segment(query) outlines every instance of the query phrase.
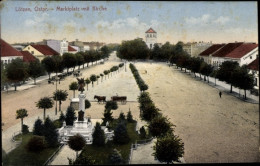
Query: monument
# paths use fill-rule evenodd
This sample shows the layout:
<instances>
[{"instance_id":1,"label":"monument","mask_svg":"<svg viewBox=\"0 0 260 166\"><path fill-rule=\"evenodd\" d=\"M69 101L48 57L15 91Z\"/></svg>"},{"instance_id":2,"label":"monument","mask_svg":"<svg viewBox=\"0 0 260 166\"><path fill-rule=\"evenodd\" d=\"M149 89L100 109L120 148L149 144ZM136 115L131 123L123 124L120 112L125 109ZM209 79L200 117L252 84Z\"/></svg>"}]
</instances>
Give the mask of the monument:
<instances>
[{"instance_id":1,"label":"monument","mask_svg":"<svg viewBox=\"0 0 260 166\"><path fill-rule=\"evenodd\" d=\"M85 103L86 95L83 93L85 89L84 90L85 82L83 78L80 78L82 79L77 78L79 87L78 90L80 92L78 96L78 109L74 109L77 110L78 110L78 116L76 121L74 121L73 126L66 126L66 124L63 124L63 127L59 129L59 139L61 143L65 143L70 139L68 138L77 134L81 134L85 139L87 144L92 144L92 139L93 141L92 135L94 131L94 125L92 125L91 117L90 116L84 117L85 111ZM107 140L111 140L113 139L114 131L109 131L106 126L103 126L102 129L104 130Z\"/></svg>"}]
</instances>

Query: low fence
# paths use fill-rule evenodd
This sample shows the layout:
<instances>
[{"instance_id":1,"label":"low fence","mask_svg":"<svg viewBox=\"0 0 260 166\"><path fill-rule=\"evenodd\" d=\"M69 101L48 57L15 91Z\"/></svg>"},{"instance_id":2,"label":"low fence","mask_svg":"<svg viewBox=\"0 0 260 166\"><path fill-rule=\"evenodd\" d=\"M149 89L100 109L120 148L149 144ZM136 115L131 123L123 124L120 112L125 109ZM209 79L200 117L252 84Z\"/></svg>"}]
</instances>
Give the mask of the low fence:
<instances>
[{"instance_id":1,"label":"low fence","mask_svg":"<svg viewBox=\"0 0 260 166\"><path fill-rule=\"evenodd\" d=\"M65 144L61 144L57 150L53 153L51 157L49 157L49 159L42 165L46 166L47 165L51 162L52 162L54 158L58 153L64 145Z\"/></svg>"}]
</instances>

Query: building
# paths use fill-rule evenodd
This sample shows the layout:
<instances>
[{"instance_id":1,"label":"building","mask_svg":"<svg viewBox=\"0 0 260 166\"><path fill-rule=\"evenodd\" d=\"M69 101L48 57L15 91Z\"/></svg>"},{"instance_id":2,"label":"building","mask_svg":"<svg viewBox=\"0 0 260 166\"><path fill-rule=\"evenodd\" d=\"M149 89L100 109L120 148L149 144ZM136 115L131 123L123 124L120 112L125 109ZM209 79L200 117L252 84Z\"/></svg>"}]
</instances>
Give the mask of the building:
<instances>
[{"instance_id":1,"label":"building","mask_svg":"<svg viewBox=\"0 0 260 166\"><path fill-rule=\"evenodd\" d=\"M190 42L183 45L183 50L187 52L190 56L195 57L196 57L202 52L211 46L212 46L212 42L206 42L200 41L202 42L194 42L190 43Z\"/></svg>"},{"instance_id":2,"label":"building","mask_svg":"<svg viewBox=\"0 0 260 166\"><path fill-rule=\"evenodd\" d=\"M259 57L257 57L253 62L249 63L247 67L248 67L250 75L251 74L253 74L255 80L254 81L254 89L257 89L258 91L259 87Z\"/></svg>"},{"instance_id":3,"label":"building","mask_svg":"<svg viewBox=\"0 0 260 166\"><path fill-rule=\"evenodd\" d=\"M79 52L79 47L73 46L68 45L68 53L70 53L74 54L78 52Z\"/></svg>"},{"instance_id":4,"label":"building","mask_svg":"<svg viewBox=\"0 0 260 166\"><path fill-rule=\"evenodd\" d=\"M63 53L67 53L68 51L68 45L69 45L67 41L65 40L67 39L62 39L64 40L48 40L46 41L46 45L47 45L57 52L61 55L63 55Z\"/></svg>"},{"instance_id":5,"label":"building","mask_svg":"<svg viewBox=\"0 0 260 166\"><path fill-rule=\"evenodd\" d=\"M26 51L20 51L23 55L23 61L26 62L31 62L36 60L36 56L35 58L30 52Z\"/></svg>"},{"instance_id":6,"label":"building","mask_svg":"<svg viewBox=\"0 0 260 166\"><path fill-rule=\"evenodd\" d=\"M157 43L157 32L155 31L151 28L149 29L145 32L145 41L149 49L153 49L155 43Z\"/></svg>"},{"instance_id":7,"label":"building","mask_svg":"<svg viewBox=\"0 0 260 166\"><path fill-rule=\"evenodd\" d=\"M23 54L14 48L9 44L2 39L1 40L1 61L3 64L7 64L11 63L12 60L18 58L24 59L23 58Z\"/></svg>"},{"instance_id":8,"label":"building","mask_svg":"<svg viewBox=\"0 0 260 166\"><path fill-rule=\"evenodd\" d=\"M218 67L225 61L236 61L241 66L245 64L249 64L250 63L256 59L258 55L258 44L253 43L249 43L237 42L236 43L220 44L215 44L210 47L201 53L200 52L199 57L203 58L205 62L212 65L216 67Z\"/></svg>"},{"instance_id":9,"label":"building","mask_svg":"<svg viewBox=\"0 0 260 166\"><path fill-rule=\"evenodd\" d=\"M106 43L92 42L85 42L79 41L77 38L76 41L73 41L68 44L71 46L75 46L79 47L79 51L86 52L84 51L95 50L100 50L102 46L103 47L105 44Z\"/></svg>"},{"instance_id":10,"label":"building","mask_svg":"<svg viewBox=\"0 0 260 166\"><path fill-rule=\"evenodd\" d=\"M44 57L48 56L59 55L59 53L54 50L47 45L29 45L22 50L24 51L29 51L30 53L41 61Z\"/></svg>"}]
</instances>

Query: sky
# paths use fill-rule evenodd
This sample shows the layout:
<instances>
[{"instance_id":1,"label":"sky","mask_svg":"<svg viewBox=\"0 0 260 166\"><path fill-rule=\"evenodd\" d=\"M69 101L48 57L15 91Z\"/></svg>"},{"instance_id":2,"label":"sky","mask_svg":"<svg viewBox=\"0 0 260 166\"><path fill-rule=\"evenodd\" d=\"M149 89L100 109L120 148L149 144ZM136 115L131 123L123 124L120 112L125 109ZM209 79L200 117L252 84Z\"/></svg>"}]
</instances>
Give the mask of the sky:
<instances>
[{"instance_id":1,"label":"sky","mask_svg":"<svg viewBox=\"0 0 260 166\"><path fill-rule=\"evenodd\" d=\"M124 40L131 40L139 37L145 39L145 33L151 26L157 33L157 42L162 44L168 41L174 44L180 41L187 42L200 41L218 43L223 43L239 41L240 42L254 42L258 43L258 31L257 2L238 1L220 2L205 1L195 2L151 1L153 2L135 1L110 2L102 1L98 2L88 1L80 1L76 2L68 1L5 1L1 3L1 38L11 44L21 42L36 42L45 39L54 39L61 40L65 38L68 41L74 41L77 39L81 41L96 41L108 43L120 43ZM62 11L58 9L66 8L64 7L78 9L73 11ZM47 11L39 11L40 8L45 8ZM93 7L100 9L93 11Z\"/></svg>"}]
</instances>

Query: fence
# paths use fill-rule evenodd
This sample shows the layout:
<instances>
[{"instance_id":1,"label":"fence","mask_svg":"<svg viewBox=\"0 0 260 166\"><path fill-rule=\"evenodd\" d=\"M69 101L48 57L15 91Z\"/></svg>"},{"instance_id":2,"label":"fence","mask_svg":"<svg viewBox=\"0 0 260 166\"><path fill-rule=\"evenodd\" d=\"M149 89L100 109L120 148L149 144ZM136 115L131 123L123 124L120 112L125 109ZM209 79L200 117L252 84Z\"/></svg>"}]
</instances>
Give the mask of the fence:
<instances>
[{"instance_id":1,"label":"fence","mask_svg":"<svg viewBox=\"0 0 260 166\"><path fill-rule=\"evenodd\" d=\"M49 157L49 159L42 165L46 166L47 165L51 162L52 162L54 158L58 153L64 145L65 144L61 144L57 150L53 153L51 157Z\"/></svg>"}]
</instances>

